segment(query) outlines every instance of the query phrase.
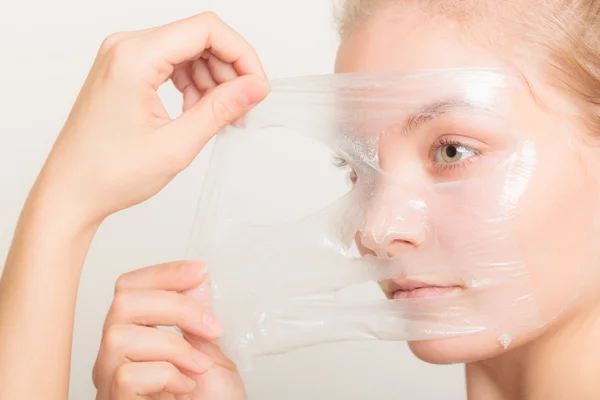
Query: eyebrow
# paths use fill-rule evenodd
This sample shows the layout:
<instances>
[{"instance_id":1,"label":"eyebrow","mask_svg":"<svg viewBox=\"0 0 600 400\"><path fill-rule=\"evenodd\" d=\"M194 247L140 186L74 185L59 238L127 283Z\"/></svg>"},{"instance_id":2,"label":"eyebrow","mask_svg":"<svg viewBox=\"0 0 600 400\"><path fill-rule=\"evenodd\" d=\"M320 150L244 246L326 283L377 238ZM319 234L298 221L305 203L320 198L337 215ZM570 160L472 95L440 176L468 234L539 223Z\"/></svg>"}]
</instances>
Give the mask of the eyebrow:
<instances>
[{"instance_id":1,"label":"eyebrow","mask_svg":"<svg viewBox=\"0 0 600 400\"><path fill-rule=\"evenodd\" d=\"M426 104L411 114L406 118L401 126L401 133L408 133L415 130L420 126L432 120L441 115L460 110L470 110L477 109L481 110L482 108L462 99L447 99Z\"/></svg>"}]
</instances>

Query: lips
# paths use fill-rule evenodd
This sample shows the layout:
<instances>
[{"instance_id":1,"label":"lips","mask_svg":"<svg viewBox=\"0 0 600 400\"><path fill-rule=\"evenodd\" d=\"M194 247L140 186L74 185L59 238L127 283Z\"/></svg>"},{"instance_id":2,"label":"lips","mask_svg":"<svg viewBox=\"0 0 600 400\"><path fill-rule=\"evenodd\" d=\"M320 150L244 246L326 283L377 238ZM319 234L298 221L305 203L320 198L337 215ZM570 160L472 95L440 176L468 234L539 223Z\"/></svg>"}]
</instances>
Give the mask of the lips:
<instances>
[{"instance_id":1,"label":"lips","mask_svg":"<svg viewBox=\"0 0 600 400\"><path fill-rule=\"evenodd\" d=\"M407 279L402 279L400 280L392 280L387 283L386 291L389 297L395 299L435 297L454 295L458 294L464 291L466 288L462 282L454 280L431 280L427 281L423 280Z\"/></svg>"}]
</instances>

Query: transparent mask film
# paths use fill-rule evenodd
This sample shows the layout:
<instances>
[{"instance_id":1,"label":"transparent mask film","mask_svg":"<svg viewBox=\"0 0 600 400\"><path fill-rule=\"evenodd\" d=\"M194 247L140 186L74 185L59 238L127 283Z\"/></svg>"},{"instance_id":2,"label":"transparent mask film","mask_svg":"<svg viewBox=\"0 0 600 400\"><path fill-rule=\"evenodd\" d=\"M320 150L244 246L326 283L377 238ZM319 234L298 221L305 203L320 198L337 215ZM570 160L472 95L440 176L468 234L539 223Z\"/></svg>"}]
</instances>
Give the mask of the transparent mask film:
<instances>
[{"instance_id":1,"label":"transparent mask film","mask_svg":"<svg viewBox=\"0 0 600 400\"><path fill-rule=\"evenodd\" d=\"M243 369L252 368L255 357L283 353L309 345L350 340L377 340L406 341L435 339L466 335L489 335L506 349L516 336L541 328L553 318L537 302L530 272L535 259L525 255L515 216L538 165L536 145L512 123L518 111L511 96L524 85L517 77L500 70L469 69L425 71L417 73L363 73L337 74L273 81L271 94L242 121L217 136L198 209L187 257L207 263L210 281L206 298L225 328L225 335L219 342L224 352ZM563 157L577 157L577 146L571 145ZM584 265L574 272L584 274Z\"/></svg>"}]
</instances>

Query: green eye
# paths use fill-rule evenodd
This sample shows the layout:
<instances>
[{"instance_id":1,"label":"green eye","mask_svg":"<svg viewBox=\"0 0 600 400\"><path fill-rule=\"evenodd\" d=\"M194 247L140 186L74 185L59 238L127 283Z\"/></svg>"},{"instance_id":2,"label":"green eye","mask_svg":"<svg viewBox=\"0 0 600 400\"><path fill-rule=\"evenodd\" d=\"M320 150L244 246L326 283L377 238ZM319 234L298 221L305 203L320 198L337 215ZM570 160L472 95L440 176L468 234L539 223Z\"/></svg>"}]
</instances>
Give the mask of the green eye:
<instances>
[{"instance_id":1,"label":"green eye","mask_svg":"<svg viewBox=\"0 0 600 400\"><path fill-rule=\"evenodd\" d=\"M435 160L438 163L447 163L445 164L453 163L464 160L478 153L476 150L463 146L459 145L455 145L449 144L441 147L436 151Z\"/></svg>"}]
</instances>

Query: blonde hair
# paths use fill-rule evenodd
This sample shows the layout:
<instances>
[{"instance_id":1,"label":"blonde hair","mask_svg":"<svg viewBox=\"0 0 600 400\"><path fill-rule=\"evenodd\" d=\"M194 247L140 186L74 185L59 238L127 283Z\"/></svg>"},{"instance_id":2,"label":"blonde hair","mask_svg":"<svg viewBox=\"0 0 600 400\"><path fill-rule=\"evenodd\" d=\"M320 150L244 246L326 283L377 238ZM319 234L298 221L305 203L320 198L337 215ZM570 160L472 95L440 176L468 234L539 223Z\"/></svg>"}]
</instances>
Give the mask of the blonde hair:
<instances>
[{"instance_id":1,"label":"blonde hair","mask_svg":"<svg viewBox=\"0 0 600 400\"><path fill-rule=\"evenodd\" d=\"M339 31L342 36L353 30L372 15L384 10L386 6L401 5L407 7L418 7L427 15L458 20L466 29L473 27L485 28L482 37L494 34L503 41L510 40L527 49L522 53L528 58L539 63L546 82L568 96L577 106L585 123L594 134L600 136L600 0L413 0L344 0L336 4Z\"/></svg>"}]
</instances>

